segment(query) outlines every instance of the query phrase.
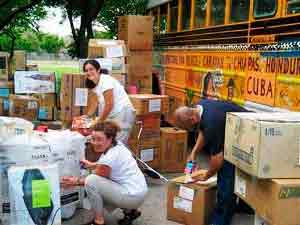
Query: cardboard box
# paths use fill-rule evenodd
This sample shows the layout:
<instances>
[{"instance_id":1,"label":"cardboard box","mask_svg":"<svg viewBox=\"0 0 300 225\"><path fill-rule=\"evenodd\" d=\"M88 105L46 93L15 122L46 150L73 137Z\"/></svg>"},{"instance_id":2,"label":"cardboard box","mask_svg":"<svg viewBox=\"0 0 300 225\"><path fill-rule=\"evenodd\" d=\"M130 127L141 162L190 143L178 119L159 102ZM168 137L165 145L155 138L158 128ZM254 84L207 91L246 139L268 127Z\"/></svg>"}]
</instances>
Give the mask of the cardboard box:
<instances>
[{"instance_id":1,"label":"cardboard box","mask_svg":"<svg viewBox=\"0 0 300 225\"><path fill-rule=\"evenodd\" d=\"M118 40L95 39L90 39L88 46L88 58L114 58L123 57L127 56L127 50L124 41Z\"/></svg>"},{"instance_id":2,"label":"cardboard box","mask_svg":"<svg viewBox=\"0 0 300 225\"><path fill-rule=\"evenodd\" d=\"M163 114L168 112L169 106L169 97L165 95L144 94L143 94L138 94L134 95L129 95L131 101L133 105L136 110L136 114L139 115L143 115L149 113L161 113Z\"/></svg>"},{"instance_id":3,"label":"cardboard box","mask_svg":"<svg viewBox=\"0 0 300 225\"><path fill-rule=\"evenodd\" d=\"M140 77L144 75L151 76L152 76L152 52L150 51L131 51L130 54L131 55L127 57L128 71L129 76L133 76Z\"/></svg>"},{"instance_id":4,"label":"cardboard box","mask_svg":"<svg viewBox=\"0 0 300 225\"><path fill-rule=\"evenodd\" d=\"M58 106L56 104L56 100L57 98L55 93L53 94L33 94L33 96L39 100L39 103L40 107L54 107Z\"/></svg>"},{"instance_id":5,"label":"cardboard box","mask_svg":"<svg viewBox=\"0 0 300 225\"><path fill-rule=\"evenodd\" d=\"M130 75L128 73L127 78L127 82L128 86L132 85L137 87L138 91L138 93L142 94L143 93L147 93L151 94L152 92L152 75L140 75L136 76Z\"/></svg>"},{"instance_id":6,"label":"cardboard box","mask_svg":"<svg viewBox=\"0 0 300 225\"><path fill-rule=\"evenodd\" d=\"M258 215L259 215L271 225L299 225L299 221L300 203L300 179L274 179L270 180L262 179L256 179L238 169L236 170L235 187L235 193L240 197L256 211Z\"/></svg>"},{"instance_id":7,"label":"cardboard box","mask_svg":"<svg viewBox=\"0 0 300 225\"><path fill-rule=\"evenodd\" d=\"M57 108L55 107L44 106L40 106L39 108L38 117L39 120L44 120L49 121L56 120L57 118Z\"/></svg>"},{"instance_id":8,"label":"cardboard box","mask_svg":"<svg viewBox=\"0 0 300 225\"><path fill-rule=\"evenodd\" d=\"M54 73L45 72L25 71L16 71L15 76L14 74L15 92L17 94L23 94L42 93L55 93L55 84L56 82Z\"/></svg>"},{"instance_id":9,"label":"cardboard box","mask_svg":"<svg viewBox=\"0 0 300 225\"><path fill-rule=\"evenodd\" d=\"M160 128L161 134L161 162L160 171L165 172L183 172L186 164L187 150L187 146L188 134L185 130L181 130L171 127L163 127L165 128Z\"/></svg>"},{"instance_id":10,"label":"cardboard box","mask_svg":"<svg viewBox=\"0 0 300 225\"><path fill-rule=\"evenodd\" d=\"M215 206L216 198L216 183L212 183L208 185L192 184L184 184L185 176L174 179L168 184L167 197L167 219L176 222L187 225L205 225L209 223L209 219L212 213Z\"/></svg>"},{"instance_id":11,"label":"cardboard box","mask_svg":"<svg viewBox=\"0 0 300 225\"><path fill-rule=\"evenodd\" d=\"M18 117L26 119L30 121L35 120L39 117L38 116L39 104L38 99L35 98L30 96L14 95L10 95L9 98L10 105L9 110L9 116L14 117Z\"/></svg>"},{"instance_id":12,"label":"cardboard box","mask_svg":"<svg viewBox=\"0 0 300 225\"><path fill-rule=\"evenodd\" d=\"M142 133L141 131L140 139L141 141L147 139L160 137L160 128L161 116L160 114L156 114L152 113L154 114L149 114L141 115L136 117L136 124L134 124L133 128L132 128L130 137L133 139L137 139L140 130L142 127Z\"/></svg>"},{"instance_id":13,"label":"cardboard box","mask_svg":"<svg viewBox=\"0 0 300 225\"><path fill-rule=\"evenodd\" d=\"M227 113L224 158L238 167L250 174L259 178L300 178L299 136L300 130L300 113Z\"/></svg>"},{"instance_id":14,"label":"cardboard box","mask_svg":"<svg viewBox=\"0 0 300 225\"><path fill-rule=\"evenodd\" d=\"M128 143L129 145L130 150L131 150L143 161L153 168L158 169L160 168L161 161L160 144L160 139L159 137L157 138L153 138L145 140L134 142L130 140Z\"/></svg>"},{"instance_id":15,"label":"cardboard box","mask_svg":"<svg viewBox=\"0 0 300 225\"><path fill-rule=\"evenodd\" d=\"M0 97L0 116L8 116L9 114L9 99L5 97Z\"/></svg>"},{"instance_id":16,"label":"cardboard box","mask_svg":"<svg viewBox=\"0 0 300 225\"><path fill-rule=\"evenodd\" d=\"M26 69L26 51L21 51L17 50L19 51L14 51L14 58L13 56L15 70L25 71Z\"/></svg>"},{"instance_id":17,"label":"cardboard box","mask_svg":"<svg viewBox=\"0 0 300 225\"><path fill-rule=\"evenodd\" d=\"M129 49L132 50L151 50L153 46L153 23L152 16L135 16L131 15L129 16L122 16L118 18L118 39L123 40L125 40L126 44L127 44Z\"/></svg>"},{"instance_id":18,"label":"cardboard box","mask_svg":"<svg viewBox=\"0 0 300 225\"><path fill-rule=\"evenodd\" d=\"M73 117L82 115L86 113L87 103L88 90L85 87L85 76L82 74L63 74L61 82L61 91L60 98L61 114L60 118L62 121L71 122Z\"/></svg>"},{"instance_id":19,"label":"cardboard box","mask_svg":"<svg viewBox=\"0 0 300 225\"><path fill-rule=\"evenodd\" d=\"M13 94L14 86L14 85L13 81L0 81L0 97L7 97L11 94Z\"/></svg>"},{"instance_id":20,"label":"cardboard box","mask_svg":"<svg viewBox=\"0 0 300 225\"><path fill-rule=\"evenodd\" d=\"M29 64L31 65L26 65L25 70L28 71L38 71L39 69L38 70L38 65L36 64Z\"/></svg>"},{"instance_id":21,"label":"cardboard box","mask_svg":"<svg viewBox=\"0 0 300 225\"><path fill-rule=\"evenodd\" d=\"M0 52L0 80L3 80L8 81L10 79L9 74L9 67L8 63L9 55L7 52Z\"/></svg>"},{"instance_id":22,"label":"cardboard box","mask_svg":"<svg viewBox=\"0 0 300 225\"><path fill-rule=\"evenodd\" d=\"M113 77L121 83L121 85L125 87L127 83L127 74L112 74L111 76Z\"/></svg>"}]
</instances>

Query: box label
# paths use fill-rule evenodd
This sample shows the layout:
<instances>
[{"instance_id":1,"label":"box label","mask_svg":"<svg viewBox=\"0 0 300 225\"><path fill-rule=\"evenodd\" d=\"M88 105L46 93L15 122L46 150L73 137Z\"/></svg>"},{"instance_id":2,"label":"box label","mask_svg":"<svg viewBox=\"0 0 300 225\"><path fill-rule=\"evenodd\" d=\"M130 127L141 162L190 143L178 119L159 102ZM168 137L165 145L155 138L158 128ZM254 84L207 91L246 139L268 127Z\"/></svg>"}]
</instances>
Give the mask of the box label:
<instances>
[{"instance_id":1,"label":"box label","mask_svg":"<svg viewBox=\"0 0 300 225\"><path fill-rule=\"evenodd\" d=\"M154 159L154 149L144 149L146 150L141 150L140 156L141 154L141 160L145 162L153 161Z\"/></svg>"},{"instance_id":2,"label":"box label","mask_svg":"<svg viewBox=\"0 0 300 225\"><path fill-rule=\"evenodd\" d=\"M43 107L39 108L38 118L41 119L47 119L48 117L48 109L46 108L41 108Z\"/></svg>"},{"instance_id":3,"label":"box label","mask_svg":"<svg viewBox=\"0 0 300 225\"><path fill-rule=\"evenodd\" d=\"M87 106L88 98L88 89L84 88L76 88L75 91L75 106Z\"/></svg>"},{"instance_id":4,"label":"box label","mask_svg":"<svg viewBox=\"0 0 300 225\"><path fill-rule=\"evenodd\" d=\"M233 145L232 148L232 153L234 157L238 158L238 159L243 161L248 164L251 165L253 164L254 152L254 147L250 149L250 154Z\"/></svg>"},{"instance_id":5,"label":"box label","mask_svg":"<svg viewBox=\"0 0 300 225\"><path fill-rule=\"evenodd\" d=\"M51 194L50 185L48 181L46 180L32 180L32 207L35 208L41 208L50 207L51 205Z\"/></svg>"},{"instance_id":6,"label":"box label","mask_svg":"<svg viewBox=\"0 0 300 225\"><path fill-rule=\"evenodd\" d=\"M152 112L161 111L161 99L153 99L149 101L149 112Z\"/></svg>"},{"instance_id":7,"label":"box label","mask_svg":"<svg viewBox=\"0 0 300 225\"><path fill-rule=\"evenodd\" d=\"M195 191L193 189L186 187L182 185L181 185L179 189L179 197L180 197L187 200L193 201L194 197L194 195Z\"/></svg>"},{"instance_id":8,"label":"box label","mask_svg":"<svg viewBox=\"0 0 300 225\"><path fill-rule=\"evenodd\" d=\"M281 199L298 198L300 198L300 187L284 187L280 190L279 197Z\"/></svg>"},{"instance_id":9,"label":"box label","mask_svg":"<svg viewBox=\"0 0 300 225\"><path fill-rule=\"evenodd\" d=\"M240 176L238 175L237 174L236 179L235 192L245 198L246 198L246 180Z\"/></svg>"},{"instance_id":10,"label":"box label","mask_svg":"<svg viewBox=\"0 0 300 225\"><path fill-rule=\"evenodd\" d=\"M124 46L114 46L106 48L106 56L109 58L119 57L123 57L124 56L123 47Z\"/></svg>"},{"instance_id":11,"label":"box label","mask_svg":"<svg viewBox=\"0 0 300 225\"><path fill-rule=\"evenodd\" d=\"M27 107L29 109L34 109L38 108L37 102L33 101L29 101Z\"/></svg>"},{"instance_id":12,"label":"box label","mask_svg":"<svg viewBox=\"0 0 300 225\"><path fill-rule=\"evenodd\" d=\"M192 213L192 201L184 199L179 197L175 197L173 203L173 207L176 209L178 209L188 213Z\"/></svg>"}]
</instances>

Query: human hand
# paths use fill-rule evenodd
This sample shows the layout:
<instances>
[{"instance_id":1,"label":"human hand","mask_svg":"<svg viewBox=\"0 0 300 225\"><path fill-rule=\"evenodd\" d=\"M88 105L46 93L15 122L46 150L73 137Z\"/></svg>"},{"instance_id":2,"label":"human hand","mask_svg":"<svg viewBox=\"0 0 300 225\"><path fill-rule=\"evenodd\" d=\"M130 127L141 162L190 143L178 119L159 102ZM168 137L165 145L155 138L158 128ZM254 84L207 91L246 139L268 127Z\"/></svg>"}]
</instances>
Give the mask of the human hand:
<instances>
[{"instance_id":1,"label":"human hand","mask_svg":"<svg viewBox=\"0 0 300 225\"><path fill-rule=\"evenodd\" d=\"M88 161L90 160L82 159L84 160L80 160L80 163L84 168L89 169L93 169L95 167L95 163Z\"/></svg>"},{"instance_id":2,"label":"human hand","mask_svg":"<svg viewBox=\"0 0 300 225\"><path fill-rule=\"evenodd\" d=\"M201 181L205 181L209 179L209 175L207 170L198 170L194 172L193 172L191 176L191 178L192 178L194 182Z\"/></svg>"},{"instance_id":3,"label":"human hand","mask_svg":"<svg viewBox=\"0 0 300 225\"><path fill-rule=\"evenodd\" d=\"M68 188L73 187L77 185L78 185L78 178L73 176L64 176L63 178L62 176L60 183L63 188Z\"/></svg>"}]
</instances>

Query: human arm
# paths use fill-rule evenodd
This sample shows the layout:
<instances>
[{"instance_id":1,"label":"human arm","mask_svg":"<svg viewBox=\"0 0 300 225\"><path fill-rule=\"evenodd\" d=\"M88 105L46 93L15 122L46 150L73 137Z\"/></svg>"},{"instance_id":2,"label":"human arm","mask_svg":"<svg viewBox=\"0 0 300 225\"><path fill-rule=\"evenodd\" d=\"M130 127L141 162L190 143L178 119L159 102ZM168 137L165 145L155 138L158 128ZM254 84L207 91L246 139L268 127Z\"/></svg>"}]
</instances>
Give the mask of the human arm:
<instances>
[{"instance_id":1,"label":"human arm","mask_svg":"<svg viewBox=\"0 0 300 225\"><path fill-rule=\"evenodd\" d=\"M224 159L223 152L221 152L215 155L212 155L209 162L209 166L208 170L203 170L195 171L191 176L194 181L205 181L216 174L220 169L223 165Z\"/></svg>"},{"instance_id":2,"label":"human arm","mask_svg":"<svg viewBox=\"0 0 300 225\"><path fill-rule=\"evenodd\" d=\"M113 93L113 89L110 89L106 90L103 94L105 102L105 105L102 113L99 118L99 120L100 120L104 121L108 116L112 110L113 108L114 102Z\"/></svg>"},{"instance_id":3,"label":"human arm","mask_svg":"<svg viewBox=\"0 0 300 225\"><path fill-rule=\"evenodd\" d=\"M97 111L98 103L97 95L93 92L91 91L89 91L88 95L88 99L87 106L86 115L90 117L94 115L95 115L96 111Z\"/></svg>"},{"instance_id":4,"label":"human arm","mask_svg":"<svg viewBox=\"0 0 300 225\"><path fill-rule=\"evenodd\" d=\"M205 144L204 136L202 131L199 131L199 132L196 143L193 148L191 153L190 154L187 159L187 161L194 161L196 160L196 156L203 148Z\"/></svg>"}]
</instances>

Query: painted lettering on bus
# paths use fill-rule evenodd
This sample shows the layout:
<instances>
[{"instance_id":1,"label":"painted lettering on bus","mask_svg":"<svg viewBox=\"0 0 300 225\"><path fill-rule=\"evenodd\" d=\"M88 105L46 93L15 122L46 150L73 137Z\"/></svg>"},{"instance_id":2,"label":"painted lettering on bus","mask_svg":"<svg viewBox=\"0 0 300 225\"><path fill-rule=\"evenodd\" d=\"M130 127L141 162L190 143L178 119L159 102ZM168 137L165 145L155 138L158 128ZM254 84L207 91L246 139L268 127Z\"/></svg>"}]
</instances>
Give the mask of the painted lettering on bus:
<instances>
[{"instance_id":1,"label":"painted lettering on bus","mask_svg":"<svg viewBox=\"0 0 300 225\"><path fill-rule=\"evenodd\" d=\"M260 96L273 98L273 90L271 81L265 79L252 76L249 76L247 80L247 93L250 95Z\"/></svg>"},{"instance_id":2,"label":"painted lettering on bus","mask_svg":"<svg viewBox=\"0 0 300 225\"><path fill-rule=\"evenodd\" d=\"M209 56L204 56L203 59L203 66L207 67L218 68L220 69L224 67L224 56L222 57L215 56L211 56L207 55Z\"/></svg>"},{"instance_id":3,"label":"painted lettering on bus","mask_svg":"<svg viewBox=\"0 0 300 225\"><path fill-rule=\"evenodd\" d=\"M281 57L277 58L272 57L268 57L266 61L266 72L269 73L279 73L284 74L299 75L300 73L300 58L285 58Z\"/></svg>"}]
</instances>

